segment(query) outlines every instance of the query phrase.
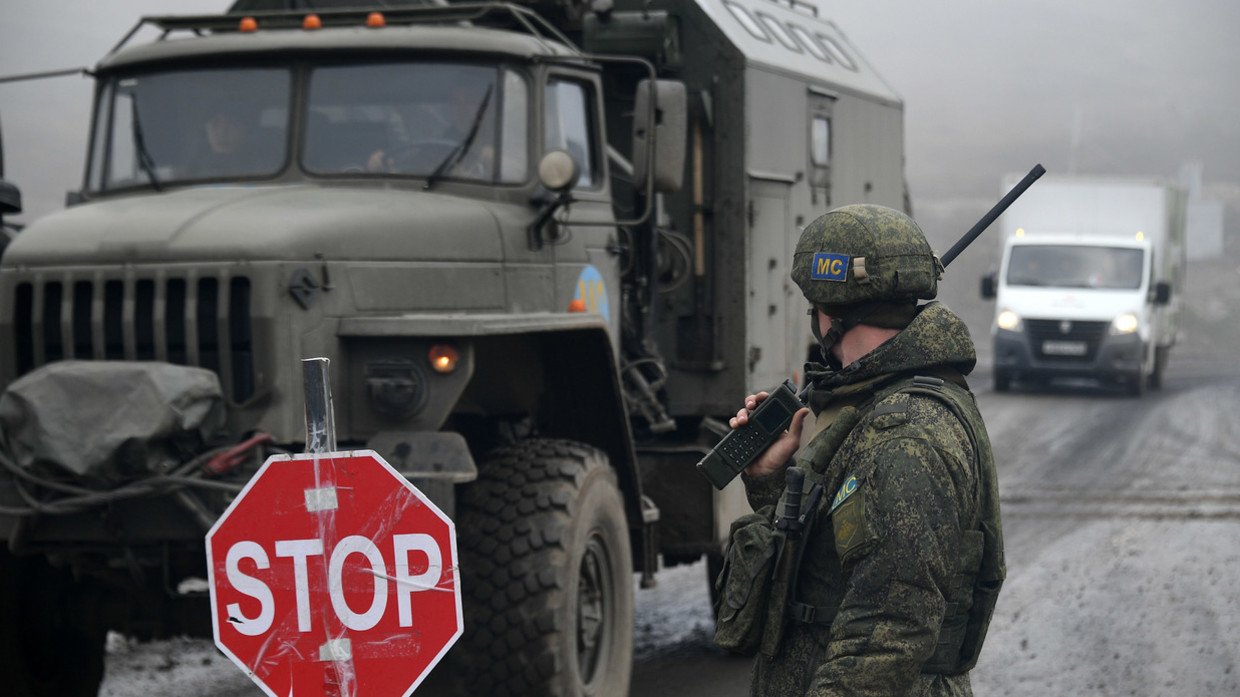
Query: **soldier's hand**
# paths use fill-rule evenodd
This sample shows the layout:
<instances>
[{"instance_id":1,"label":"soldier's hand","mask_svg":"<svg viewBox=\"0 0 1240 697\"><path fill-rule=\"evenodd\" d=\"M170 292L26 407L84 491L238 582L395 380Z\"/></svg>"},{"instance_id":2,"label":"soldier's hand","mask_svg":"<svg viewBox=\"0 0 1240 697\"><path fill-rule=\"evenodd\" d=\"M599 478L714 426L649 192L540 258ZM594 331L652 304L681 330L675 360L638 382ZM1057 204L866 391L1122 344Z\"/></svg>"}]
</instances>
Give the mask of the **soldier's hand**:
<instances>
[{"instance_id":1,"label":"soldier's hand","mask_svg":"<svg viewBox=\"0 0 1240 697\"><path fill-rule=\"evenodd\" d=\"M745 469L745 473L751 477L762 477L782 469L799 447L801 438L804 420L811 410L803 407L795 413L788 429L753 462ZM744 401L745 406L737 412L736 416L729 419L729 426L733 429L740 428L748 423L750 413L757 405L768 397L768 392L761 392L747 396Z\"/></svg>"}]
</instances>

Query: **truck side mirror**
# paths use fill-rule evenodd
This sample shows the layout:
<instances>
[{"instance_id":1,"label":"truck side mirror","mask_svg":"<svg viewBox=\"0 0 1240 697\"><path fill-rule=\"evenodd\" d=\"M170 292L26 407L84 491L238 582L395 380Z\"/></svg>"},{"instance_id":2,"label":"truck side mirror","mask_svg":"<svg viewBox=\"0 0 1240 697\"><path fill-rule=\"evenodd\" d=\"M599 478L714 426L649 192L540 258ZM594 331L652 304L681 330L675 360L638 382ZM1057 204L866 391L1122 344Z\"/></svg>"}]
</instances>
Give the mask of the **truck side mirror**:
<instances>
[{"instance_id":1,"label":"truck side mirror","mask_svg":"<svg viewBox=\"0 0 1240 697\"><path fill-rule=\"evenodd\" d=\"M636 90L632 144L633 150L634 187L644 191L649 177L653 177L654 189L658 192L675 192L681 188L684 170L687 129L687 105L685 85L681 82L670 80L656 80L651 89L651 80L641 80ZM655 145L652 164L647 162L647 144L653 134ZM650 123L650 99L654 97L654 124Z\"/></svg>"},{"instance_id":2,"label":"truck side mirror","mask_svg":"<svg viewBox=\"0 0 1240 697\"><path fill-rule=\"evenodd\" d=\"M980 292L982 298L988 300L996 298L996 273L993 271L981 277Z\"/></svg>"},{"instance_id":3,"label":"truck side mirror","mask_svg":"<svg viewBox=\"0 0 1240 697\"><path fill-rule=\"evenodd\" d=\"M1154 287L1154 299L1153 301L1155 305L1164 305L1170 302L1171 294L1171 287L1169 283L1165 281L1158 281Z\"/></svg>"}]
</instances>

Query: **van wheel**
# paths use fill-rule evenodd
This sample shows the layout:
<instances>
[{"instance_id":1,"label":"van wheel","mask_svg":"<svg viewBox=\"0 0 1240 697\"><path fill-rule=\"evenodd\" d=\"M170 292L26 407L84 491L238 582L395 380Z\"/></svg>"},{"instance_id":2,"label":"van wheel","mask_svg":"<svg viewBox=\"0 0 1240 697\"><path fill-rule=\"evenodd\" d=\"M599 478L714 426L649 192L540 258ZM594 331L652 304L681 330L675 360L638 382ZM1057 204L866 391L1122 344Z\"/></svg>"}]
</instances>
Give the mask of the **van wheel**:
<instances>
[{"instance_id":1,"label":"van wheel","mask_svg":"<svg viewBox=\"0 0 1240 697\"><path fill-rule=\"evenodd\" d=\"M464 695L532 695L552 697L627 697L632 663L633 616L632 563L624 504L606 454L572 441L532 439L494 451L481 466L478 480L464 489L458 508L465 632L453 654Z\"/></svg>"},{"instance_id":2,"label":"van wheel","mask_svg":"<svg viewBox=\"0 0 1240 697\"><path fill-rule=\"evenodd\" d=\"M68 571L51 567L42 556L18 557L0 549L0 668L5 694L24 695L30 697L93 697L98 694L104 671L105 629L97 614L101 604L100 589L94 584L76 582Z\"/></svg>"},{"instance_id":3,"label":"van wheel","mask_svg":"<svg viewBox=\"0 0 1240 697\"><path fill-rule=\"evenodd\" d=\"M1140 397L1144 394L1147 382L1147 376L1143 375L1139 369L1129 377L1126 386L1126 391L1128 395L1135 397Z\"/></svg>"},{"instance_id":4,"label":"van wheel","mask_svg":"<svg viewBox=\"0 0 1240 697\"><path fill-rule=\"evenodd\" d=\"M993 374L994 390L997 392L1007 392L1010 390L1012 378L1009 372L996 370Z\"/></svg>"},{"instance_id":5,"label":"van wheel","mask_svg":"<svg viewBox=\"0 0 1240 697\"><path fill-rule=\"evenodd\" d=\"M1169 347L1156 347L1154 354L1154 366L1152 371L1148 378L1148 388L1156 390L1161 389L1163 381L1163 375L1168 357L1169 351Z\"/></svg>"}]
</instances>

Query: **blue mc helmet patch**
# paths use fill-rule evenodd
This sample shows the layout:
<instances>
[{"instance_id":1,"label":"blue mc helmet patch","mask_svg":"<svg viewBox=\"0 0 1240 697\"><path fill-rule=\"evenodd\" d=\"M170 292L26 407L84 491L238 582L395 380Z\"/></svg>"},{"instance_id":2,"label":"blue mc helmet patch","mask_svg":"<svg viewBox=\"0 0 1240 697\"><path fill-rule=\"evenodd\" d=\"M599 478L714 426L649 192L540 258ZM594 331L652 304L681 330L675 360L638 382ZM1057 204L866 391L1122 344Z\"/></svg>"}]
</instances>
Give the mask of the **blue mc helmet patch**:
<instances>
[{"instance_id":1,"label":"blue mc helmet patch","mask_svg":"<svg viewBox=\"0 0 1240 697\"><path fill-rule=\"evenodd\" d=\"M811 280L846 282L850 255L825 252L818 252L813 255L810 276Z\"/></svg>"}]
</instances>

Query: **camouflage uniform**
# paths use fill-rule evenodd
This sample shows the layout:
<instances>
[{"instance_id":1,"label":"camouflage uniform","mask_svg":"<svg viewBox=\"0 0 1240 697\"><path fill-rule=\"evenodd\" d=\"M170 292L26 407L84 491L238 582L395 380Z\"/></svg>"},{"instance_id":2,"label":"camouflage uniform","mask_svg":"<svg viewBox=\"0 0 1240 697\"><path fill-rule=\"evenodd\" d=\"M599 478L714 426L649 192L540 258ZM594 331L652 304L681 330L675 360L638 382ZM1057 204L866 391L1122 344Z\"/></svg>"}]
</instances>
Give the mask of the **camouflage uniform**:
<instances>
[{"instance_id":1,"label":"camouflage uniform","mask_svg":"<svg viewBox=\"0 0 1240 697\"><path fill-rule=\"evenodd\" d=\"M815 372L811 404L818 418L816 435L796 455L797 464L828 492L806 544L794 599L802 621L787 622L778 652L755 660L752 689L753 695L971 695L968 672L934 669L934 663L959 646L963 619L973 602L973 578L966 571L981 556L978 528L988 525L989 541L1001 540L994 464L984 426L962 378L975 366L975 351L963 322L946 307L933 303L920 307L900 333L845 368ZM776 504L784 491L785 469L763 478L744 478L748 496L755 511ZM960 417L939 398L904 389L912 376L926 376L956 396ZM1001 541L997 576L1002 577Z\"/></svg>"}]
</instances>

